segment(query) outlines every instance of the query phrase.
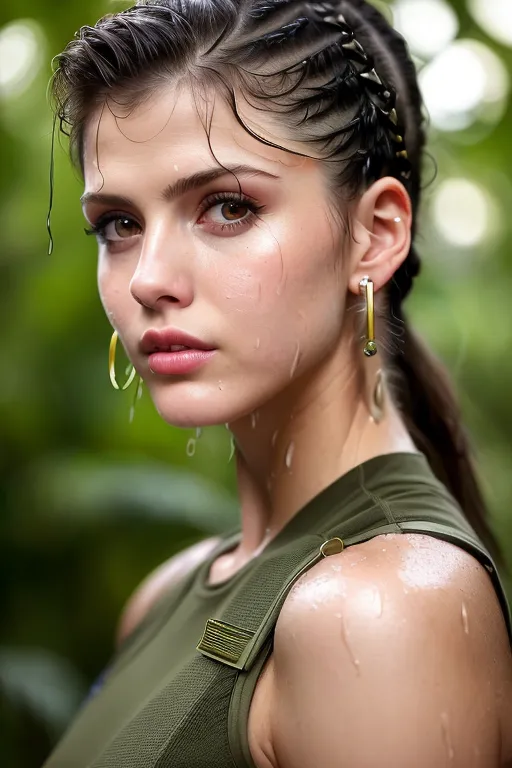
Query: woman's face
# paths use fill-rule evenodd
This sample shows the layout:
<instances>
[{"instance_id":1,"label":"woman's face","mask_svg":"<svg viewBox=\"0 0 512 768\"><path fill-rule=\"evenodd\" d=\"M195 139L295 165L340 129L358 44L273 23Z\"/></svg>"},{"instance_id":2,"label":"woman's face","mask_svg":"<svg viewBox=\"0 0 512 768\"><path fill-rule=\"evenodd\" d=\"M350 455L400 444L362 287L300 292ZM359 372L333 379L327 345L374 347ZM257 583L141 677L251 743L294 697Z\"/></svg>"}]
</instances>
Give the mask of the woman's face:
<instances>
[{"instance_id":1,"label":"woman's face","mask_svg":"<svg viewBox=\"0 0 512 768\"><path fill-rule=\"evenodd\" d=\"M329 210L327 185L319 162L266 146L248 134L237 122L229 107L220 99L216 100L209 139L218 163L209 150L208 139L190 93L169 87L127 117L117 120L107 107L90 122L86 132L84 157L85 177L84 212L90 224L100 228L98 280L102 303L134 366L143 378L163 419L178 426L198 426L233 422L269 402L307 372L311 373L332 355L340 343L346 292L346 280L341 252L344 236ZM264 135L262 116L246 107L240 112L253 129ZM180 337L180 332L193 337L212 352L170 351L170 345L193 347L195 342ZM235 169L243 193L240 200L236 177L220 168L219 164ZM279 139L267 123L267 134L278 144ZM148 330L167 333L142 338Z\"/></svg>"}]
</instances>

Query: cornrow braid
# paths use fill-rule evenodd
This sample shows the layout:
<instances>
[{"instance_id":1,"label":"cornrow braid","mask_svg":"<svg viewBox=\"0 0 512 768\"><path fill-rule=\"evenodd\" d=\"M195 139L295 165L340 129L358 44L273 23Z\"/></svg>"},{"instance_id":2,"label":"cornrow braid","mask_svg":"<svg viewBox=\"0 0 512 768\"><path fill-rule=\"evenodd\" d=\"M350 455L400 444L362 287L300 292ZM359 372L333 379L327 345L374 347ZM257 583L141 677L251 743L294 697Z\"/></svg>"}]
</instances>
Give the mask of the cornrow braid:
<instances>
[{"instance_id":1,"label":"cornrow braid","mask_svg":"<svg viewBox=\"0 0 512 768\"><path fill-rule=\"evenodd\" d=\"M276 11L288 6L297 0L265 0L265 2L259 3L253 8L249 10L248 16L255 19L264 19L276 12Z\"/></svg>"},{"instance_id":2,"label":"cornrow braid","mask_svg":"<svg viewBox=\"0 0 512 768\"><path fill-rule=\"evenodd\" d=\"M343 13L357 33L364 46L370 48L378 65L378 70L388 84L392 84L397 94L397 106L405 131L409 164L412 170L407 186L413 204L413 243L407 258L395 273L389 287L389 297L392 315L403 322L402 304L411 291L414 279L421 273L421 261L414 242L418 219L418 213L421 201L421 170L422 156L425 140L423 105L417 79L415 66L409 53L406 41L384 18L376 8L363 0L340 0L336 7L341 7Z\"/></svg>"},{"instance_id":3,"label":"cornrow braid","mask_svg":"<svg viewBox=\"0 0 512 768\"><path fill-rule=\"evenodd\" d=\"M405 127L398 121L395 90L377 74L372 56L367 53L342 15L331 16L332 6L327 3L307 4L309 16L300 16L291 22L287 19L276 30L276 22L270 31L249 39L248 44L252 56L264 54L267 58L259 60L271 71L249 71L246 66L243 71L245 75L253 75L258 83L258 99L272 98L272 107L281 114L285 114L288 108L293 112L303 111L303 117L293 127L332 123L328 115L345 107L346 112L354 111L351 121L338 120L336 129L327 134L316 131L304 139L312 145L320 145L320 155L324 160L345 158L349 167L344 176L346 185L356 190L387 173L397 176L407 187L413 173L404 139ZM261 21L289 7L289 0L266 1L256 6L251 15ZM276 46L286 46L291 63L280 69L270 66L268 52ZM315 46L314 50L298 60L293 58L293 45L302 34L300 44L303 49ZM277 89L275 77L294 74L299 76L286 88L282 80ZM335 40L328 39L320 47L317 42L320 28L331 38L334 31ZM266 92L263 84L264 78L275 78ZM254 84L245 81L246 89L251 94L255 92ZM292 102L282 100L291 93L295 94ZM307 32L312 26L314 31L308 38Z\"/></svg>"},{"instance_id":4,"label":"cornrow braid","mask_svg":"<svg viewBox=\"0 0 512 768\"><path fill-rule=\"evenodd\" d=\"M376 71L374 59L355 38L355 32L347 23L343 13L336 16L324 15L324 21L335 25L340 29L342 36L341 46L347 58L362 66L356 73L363 81L362 86L366 88L370 99L381 114L383 123L387 128L389 132L391 143L396 145L395 157L403 161L403 168L399 172L402 179L409 181L412 173L404 138L405 130L405 125L399 123L396 107L396 93L393 87L385 84ZM313 6L327 12L332 8L326 3ZM367 167L367 182L371 177L371 168Z\"/></svg>"}]
</instances>

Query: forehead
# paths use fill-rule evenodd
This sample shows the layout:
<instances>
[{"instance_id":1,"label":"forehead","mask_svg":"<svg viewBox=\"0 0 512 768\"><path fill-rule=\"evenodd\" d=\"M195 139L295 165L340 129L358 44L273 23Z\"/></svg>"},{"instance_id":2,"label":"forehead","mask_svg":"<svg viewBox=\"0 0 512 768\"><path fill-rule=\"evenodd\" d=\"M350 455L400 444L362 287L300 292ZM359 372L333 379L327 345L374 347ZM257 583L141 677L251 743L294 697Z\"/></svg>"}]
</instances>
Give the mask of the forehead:
<instances>
[{"instance_id":1,"label":"forehead","mask_svg":"<svg viewBox=\"0 0 512 768\"><path fill-rule=\"evenodd\" d=\"M211 92L206 104L197 104L191 89L168 86L160 89L148 100L125 116L119 106L111 98L89 119L84 135L84 170L86 187L93 189L101 178L98 167L104 176L115 174L116 178L141 169L157 169L163 164L168 168L177 165L181 171L185 167L195 170L215 164L212 151L219 162L257 161L262 168L283 176L288 172L319 172L319 162L265 144L252 136L239 124L230 107L223 99ZM241 98L237 100L239 116L247 126L261 137L293 151L304 153L308 150L278 135L269 116L252 108Z\"/></svg>"}]
</instances>

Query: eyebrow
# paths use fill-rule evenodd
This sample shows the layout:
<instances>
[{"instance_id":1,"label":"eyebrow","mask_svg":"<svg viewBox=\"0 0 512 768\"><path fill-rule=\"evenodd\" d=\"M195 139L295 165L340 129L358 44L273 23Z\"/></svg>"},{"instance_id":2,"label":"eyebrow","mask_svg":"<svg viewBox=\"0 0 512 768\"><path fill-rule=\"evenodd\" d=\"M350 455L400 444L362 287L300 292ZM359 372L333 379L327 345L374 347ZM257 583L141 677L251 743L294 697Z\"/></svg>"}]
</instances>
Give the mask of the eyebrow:
<instances>
[{"instance_id":1,"label":"eyebrow","mask_svg":"<svg viewBox=\"0 0 512 768\"><path fill-rule=\"evenodd\" d=\"M226 175L233 175L260 176L272 179L279 179L278 176L254 167L246 165L225 165L227 166L213 168L195 173L190 176L181 178L166 187L161 193L161 198L167 202L171 201L191 191L202 187ZM130 199L124 196L92 192L83 194L80 200L82 206L90 203L94 203L135 207L135 203Z\"/></svg>"}]
</instances>

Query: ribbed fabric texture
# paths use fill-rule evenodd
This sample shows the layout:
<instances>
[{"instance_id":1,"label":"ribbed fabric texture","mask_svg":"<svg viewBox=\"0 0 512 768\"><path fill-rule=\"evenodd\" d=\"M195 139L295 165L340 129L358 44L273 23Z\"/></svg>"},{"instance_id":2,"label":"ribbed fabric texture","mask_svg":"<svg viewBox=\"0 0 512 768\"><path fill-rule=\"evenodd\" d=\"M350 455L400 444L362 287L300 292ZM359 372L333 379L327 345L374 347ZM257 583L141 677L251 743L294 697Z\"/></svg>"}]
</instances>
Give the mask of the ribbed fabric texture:
<instances>
[{"instance_id":1,"label":"ribbed fabric texture","mask_svg":"<svg viewBox=\"0 0 512 768\"><path fill-rule=\"evenodd\" d=\"M369 460L337 480L297 513L259 556L222 584L208 586L207 580L212 560L237 545L238 532L226 537L214 553L180 585L166 593L113 660L102 689L89 699L44 768L255 768L248 747L247 726L250 704L261 669L272 647L272 638L279 611L294 581L323 557L319 549L325 541L339 536L347 547L383 533L421 532L455 543L475 556L490 572L510 632L510 611L494 563L443 485L433 475L424 456L420 454L390 454Z\"/></svg>"}]
</instances>

